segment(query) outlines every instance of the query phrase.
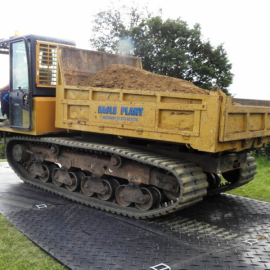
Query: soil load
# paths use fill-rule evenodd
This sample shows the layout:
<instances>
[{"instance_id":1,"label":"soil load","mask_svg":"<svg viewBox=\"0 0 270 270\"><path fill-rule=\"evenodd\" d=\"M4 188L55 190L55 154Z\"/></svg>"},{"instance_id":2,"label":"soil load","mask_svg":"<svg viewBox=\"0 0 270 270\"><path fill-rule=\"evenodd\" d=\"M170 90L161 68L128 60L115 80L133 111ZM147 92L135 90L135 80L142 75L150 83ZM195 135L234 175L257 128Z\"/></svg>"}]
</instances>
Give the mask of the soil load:
<instances>
[{"instance_id":1,"label":"soil load","mask_svg":"<svg viewBox=\"0 0 270 270\"><path fill-rule=\"evenodd\" d=\"M92 76L82 80L79 84L80 86L91 87L113 88L117 89L138 90L158 92L170 92L188 94L195 94L208 95L210 91L199 88L192 83L185 80L180 79L162 75L155 74L147 71L143 69L137 68L131 66L117 65L112 65L96 73Z\"/></svg>"}]
</instances>

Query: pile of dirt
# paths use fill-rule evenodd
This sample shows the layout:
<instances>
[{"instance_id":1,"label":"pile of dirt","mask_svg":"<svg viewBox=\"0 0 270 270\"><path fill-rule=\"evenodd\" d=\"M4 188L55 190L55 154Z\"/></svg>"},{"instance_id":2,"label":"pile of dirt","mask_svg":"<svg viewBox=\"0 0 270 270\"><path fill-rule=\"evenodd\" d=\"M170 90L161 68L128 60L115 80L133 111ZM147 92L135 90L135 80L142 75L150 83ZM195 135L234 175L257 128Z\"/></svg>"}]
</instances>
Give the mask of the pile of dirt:
<instances>
[{"instance_id":1,"label":"pile of dirt","mask_svg":"<svg viewBox=\"0 0 270 270\"><path fill-rule=\"evenodd\" d=\"M170 92L192 94L199 94L208 95L209 91L200 88L196 86L192 83L185 80L175 78L166 76L160 75L155 74L142 69L129 66L119 65L112 65L107 68L96 73L92 76L88 78L81 81L79 86L86 86L108 88L123 89L132 90L157 91Z\"/></svg>"}]
</instances>

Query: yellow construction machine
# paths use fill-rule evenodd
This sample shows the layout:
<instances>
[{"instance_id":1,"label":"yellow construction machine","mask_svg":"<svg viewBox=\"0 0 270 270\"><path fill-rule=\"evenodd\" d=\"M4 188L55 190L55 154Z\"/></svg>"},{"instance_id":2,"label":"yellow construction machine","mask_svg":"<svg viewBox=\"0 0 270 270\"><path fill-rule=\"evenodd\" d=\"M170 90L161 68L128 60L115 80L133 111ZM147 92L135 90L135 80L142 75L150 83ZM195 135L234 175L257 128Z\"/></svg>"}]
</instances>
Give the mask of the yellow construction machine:
<instances>
[{"instance_id":1,"label":"yellow construction machine","mask_svg":"<svg viewBox=\"0 0 270 270\"><path fill-rule=\"evenodd\" d=\"M141 88L133 87L142 75L150 86L153 76L142 69L140 58L79 49L70 41L30 35L0 40L0 54L5 54L10 60L9 105L9 124L0 128L1 135L6 144L6 153L9 164L24 182L87 205L114 213L137 218L150 218L168 214L192 205L202 200L204 196L218 194L246 184L253 179L256 172L256 164L253 157L248 155L250 149L260 147L270 139L270 102L263 101L236 99L226 95L219 88L198 92L180 91L182 86L187 82L161 76L154 80L168 80L168 88L163 89L157 84L149 90L145 82L140 81ZM127 69L124 85L119 87L117 77L108 84L106 75L114 76L116 71L109 67L122 67L120 75ZM100 74L98 81L90 83L96 74ZM169 90L174 82L180 90Z\"/></svg>"}]
</instances>

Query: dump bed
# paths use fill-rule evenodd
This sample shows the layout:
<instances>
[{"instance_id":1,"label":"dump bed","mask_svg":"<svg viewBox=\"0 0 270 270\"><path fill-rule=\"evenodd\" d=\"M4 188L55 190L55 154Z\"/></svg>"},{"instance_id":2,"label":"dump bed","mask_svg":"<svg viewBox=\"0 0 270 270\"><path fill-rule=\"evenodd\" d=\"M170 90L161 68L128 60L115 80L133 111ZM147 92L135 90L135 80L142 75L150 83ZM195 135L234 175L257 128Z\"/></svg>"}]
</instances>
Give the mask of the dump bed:
<instances>
[{"instance_id":1,"label":"dump bed","mask_svg":"<svg viewBox=\"0 0 270 270\"><path fill-rule=\"evenodd\" d=\"M110 54L88 51L84 51L66 47L60 47L58 63L59 70L56 100L56 127L66 129L117 135L121 137L130 137L182 144L194 149L206 152L241 151L248 148L262 146L263 142L268 142L270 137L270 104L266 102L236 100L225 95L221 90L213 91L206 91L202 93L171 91L157 89L157 91L135 90L121 88L95 87L87 85L85 81L99 71L113 64L117 64L141 67L141 63L139 58L120 56ZM100 86L105 84L101 81Z\"/></svg>"}]
</instances>

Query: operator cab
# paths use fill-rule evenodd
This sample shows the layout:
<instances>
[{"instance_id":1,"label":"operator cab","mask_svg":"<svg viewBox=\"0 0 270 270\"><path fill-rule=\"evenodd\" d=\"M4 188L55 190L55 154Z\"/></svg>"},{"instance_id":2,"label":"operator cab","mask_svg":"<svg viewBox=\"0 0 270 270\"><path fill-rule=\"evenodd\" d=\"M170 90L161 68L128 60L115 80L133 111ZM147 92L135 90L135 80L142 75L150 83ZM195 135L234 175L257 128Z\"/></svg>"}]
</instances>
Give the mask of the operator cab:
<instances>
[{"instance_id":1,"label":"operator cab","mask_svg":"<svg viewBox=\"0 0 270 270\"><path fill-rule=\"evenodd\" d=\"M8 98L9 108L9 128L28 131L32 129L32 99L35 97L54 97L55 95L57 68L57 48L58 44L75 46L74 42L66 40L32 35L24 35L26 36L11 37L13 38L0 40L0 61L5 58L2 56L6 55L9 59L9 67L4 67L9 69L9 94ZM4 68L1 62L0 64L0 70Z\"/></svg>"}]
</instances>

